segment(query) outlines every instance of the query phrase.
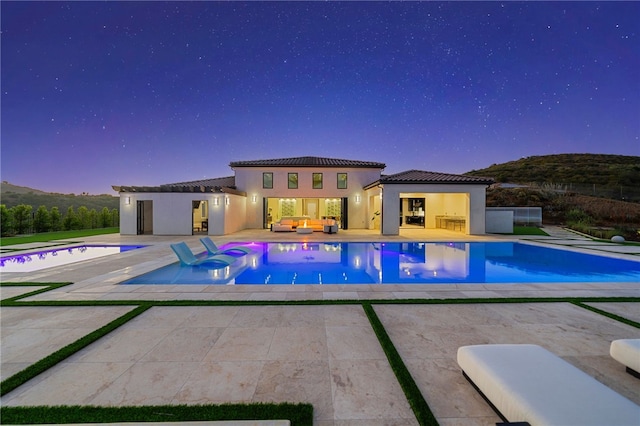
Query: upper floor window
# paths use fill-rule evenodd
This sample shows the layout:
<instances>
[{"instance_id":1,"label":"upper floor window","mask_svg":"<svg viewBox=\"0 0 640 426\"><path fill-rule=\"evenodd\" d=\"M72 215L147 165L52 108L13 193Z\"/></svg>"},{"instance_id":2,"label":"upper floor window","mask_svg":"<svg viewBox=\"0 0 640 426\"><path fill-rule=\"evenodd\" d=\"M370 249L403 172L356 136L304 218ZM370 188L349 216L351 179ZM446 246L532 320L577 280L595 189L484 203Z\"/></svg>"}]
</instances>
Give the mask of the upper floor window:
<instances>
[{"instance_id":1,"label":"upper floor window","mask_svg":"<svg viewBox=\"0 0 640 426\"><path fill-rule=\"evenodd\" d=\"M323 174L321 173L313 173L312 178L312 185L313 189L322 189L323 187Z\"/></svg>"},{"instance_id":2,"label":"upper floor window","mask_svg":"<svg viewBox=\"0 0 640 426\"><path fill-rule=\"evenodd\" d=\"M263 175L263 188L266 189L273 189L273 173L271 172L264 172Z\"/></svg>"},{"instance_id":3,"label":"upper floor window","mask_svg":"<svg viewBox=\"0 0 640 426\"><path fill-rule=\"evenodd\" d=\"M340 189L347 189L347 173L338 173L337 176L337 188Z\"/></svg>"},{"instance_id":4,"label":"upper floor window","mask_svg":"<svg viewBox=\"0 0 640 426\"><path fill-rule=\"evenodd\" d=\"M297 189L298 187L298 173L288 173L288 188L291 189Z\"/></svg>"}]
</instances>

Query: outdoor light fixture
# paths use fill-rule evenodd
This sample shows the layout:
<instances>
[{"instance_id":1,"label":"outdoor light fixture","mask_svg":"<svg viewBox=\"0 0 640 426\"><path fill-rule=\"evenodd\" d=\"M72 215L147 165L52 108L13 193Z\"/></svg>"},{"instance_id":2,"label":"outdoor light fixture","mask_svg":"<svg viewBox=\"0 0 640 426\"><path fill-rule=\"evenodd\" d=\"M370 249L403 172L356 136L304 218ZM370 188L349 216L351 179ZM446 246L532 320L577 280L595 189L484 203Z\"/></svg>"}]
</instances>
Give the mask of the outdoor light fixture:
<instances>
[{"instance_id":1,"label":"outdoor light fixture","mask_svg":"<svg viewBox=\"0 0 640 426\"><path fill-rule=\"evenodd\" d=\"M219 206L219 197L214 197L213 200L213 204L217 206L218 204Z\"/></svg>"},{"instance_id":2,"label":"outdoor light fixture","mask_svg":"<svg viewBox=\"0 0 640 426\"><path fill-rule=\"evenodd\" d=\"M252 197L252 202L255 203L257 202L257 197L258 196L254 195Z\"/></svg>"},{"instance_id":3,"label":"outdoor light fixture","mask_svg":"<svg viewBox=\"0 0 640 426\"><path fill-rule=\"evenodd\" d=\"M130 205L131 202L131 198L129 197L125 197L125 203L126 205Z\"/></svg>"},{"instance_id":4,"label":"outdoor light fixture","mask_svg":"<svg viewBox=\"0 0 640 426\"><path fill-rule=\"evenodd\" d=\"M355 197L355 201L356 203L360 203L361 199L361 196L357 195Z\"/></svg>"},{"instance_id":5,"label":"outdoor light fixture","mask_svg":"<svg viewBox=\"0 0 640 426\"><path fill-rule=\"evenodd\" d=\"M230 199L227 195L225 198L225 204L228 205L230 204Z\"/></svg>"}]
</instances>

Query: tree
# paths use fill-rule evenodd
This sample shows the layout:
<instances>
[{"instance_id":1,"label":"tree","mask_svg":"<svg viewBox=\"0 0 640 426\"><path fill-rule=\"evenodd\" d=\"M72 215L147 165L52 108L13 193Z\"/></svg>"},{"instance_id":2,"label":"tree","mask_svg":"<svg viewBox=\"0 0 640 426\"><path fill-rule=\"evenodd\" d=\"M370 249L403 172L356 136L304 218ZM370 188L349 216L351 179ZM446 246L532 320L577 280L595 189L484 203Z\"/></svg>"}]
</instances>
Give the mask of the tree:
<instances>
[{"instance_id":1,"label":"tree","mask_svg":"<svg viewBox=\"0 0 640 426\"><path fill-rule=\"evenodd\" d=\"M111 226L114 227L118 227L120 226L119 219L119 211L116 209L112 209L111 214Z\"/></svg>"},{"instance_id":2,"label":"tree","mask_svg":"<svg viewBox=\"0 0 640 426\"><path fill-rule=\"evenodd\" d=\"M41 205L36 212L34 218L34 229L36 233L48 232L51 228L51 223L50 214L45 206Z\"/></svg>"},{"instance_id":3,"label":"tree","mask_svg":"<svg viewBox=\"0 0 640 426\"><path fill-rule=\"evenodd\" d=\"M62 228L62 217L59 211L58 207L52 207L50 213L50 217L51 231L60 231Z\"/></svg>"},{"instance_id":4,"label":"tree","mask_svg":"<svg viewBox=\"0 0 640 426\"><path fill-rule=\"evenodd\" d=\"M98 213L97 213L96 209L92 209L89 211L90 227L92 229L94 229L99 227Z\"/></svg>"},{"instance_id":5,"label":"tree","mask_svg":"<svg viewBox=\"0 0 640 426\"><path fill-rule=\"evenodd\" d=\"M11 210L7 208L5 204L0 204L0 215L1 219L0 226L1 236L7 236L12 235L14 231L13 227L12 212Z\"/></svg>"},{"instance_id":6,"label":"tree","mask_svg":"<svg viewBox=\"0 0 640 426\"><path fill-rule=\"evenodd\" d=\"M23 204L21 204L12 208L13 212L14 228L17 234L23 234L27 232L31 227L32 217L32 206Z\"/></svg>"},{"instance_id":7,"label":"tree","mask_svg":"<svg viewBox=\"0 0 640 426\"><path fill-rule=\"evenodd\" d=\"M80 206L77 211L78 220L79 224L79 228L77 229L90 229L91 227L91 222L90 218L89 211L86 206Z\"/></svg>"},{"instance_id":8,"label":"tree","mask_svg":"<svg viewBox=\"0 0 640 426\"><path fill-rule=\"evenodd\" d=\"M99 227L102 228L110 227L111 225L111 214L108 208L104 207L101 211L99 217Z\"/></svg>"},{"instance_id":9,"label":"tree","mask_svg":"<svg viewBox=\"0 0 640 426\"><path fill-rule=\"evenodd\" d=\"M63 221L63 230L75 230L80 229L80 222L72 206L71 205L68 209Z\"/></svg>"}]
</instances>

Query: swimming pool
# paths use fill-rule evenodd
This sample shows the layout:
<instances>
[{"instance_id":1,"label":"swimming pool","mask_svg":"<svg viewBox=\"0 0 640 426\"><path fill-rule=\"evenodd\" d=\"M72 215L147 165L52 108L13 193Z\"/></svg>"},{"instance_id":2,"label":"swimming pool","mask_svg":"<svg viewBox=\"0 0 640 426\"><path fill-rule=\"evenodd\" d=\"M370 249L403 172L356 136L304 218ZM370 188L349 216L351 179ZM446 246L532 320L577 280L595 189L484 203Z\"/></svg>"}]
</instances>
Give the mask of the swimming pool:
<instances>
[{"instance_id":1,"label":"swimming pool","mask_svg":"<svg viewBox=\"0 0 640 426\"><path fill-rule=\"evenodd\" d=\"M0 272L4 273L13 272L30 272L53 267L101 257L113 254L120 253L145 247L144 245L79 245L71 247L56 248L39 251L6 256L0 257Z\"/></svg>"},{"instance_id":2,"label":"swimming pool","mask_svg":"<svg viewBox=\"0 0 640 426\"><path fill-rule=\"evenodd\" d=\"M261 243L241 244L252 249L251 253L240 257L230 266L214 269L203 267L182 267L176 263L126 281L121 284L202 284L235 285L366 284L428 284L451 283L521 283L622 282L640 282L640 262L586 254L514 242L404 243Z\"/></svg>"}]
</instances>

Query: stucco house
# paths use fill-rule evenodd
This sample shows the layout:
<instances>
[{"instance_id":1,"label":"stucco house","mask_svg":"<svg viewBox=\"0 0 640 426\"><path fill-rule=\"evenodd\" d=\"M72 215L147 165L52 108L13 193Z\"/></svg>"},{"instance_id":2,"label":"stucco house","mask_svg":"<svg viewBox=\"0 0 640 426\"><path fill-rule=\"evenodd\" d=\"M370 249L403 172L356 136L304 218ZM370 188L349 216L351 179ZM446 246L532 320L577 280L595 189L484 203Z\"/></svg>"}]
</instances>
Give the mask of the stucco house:
<instances>
[{"instance_id":1,"label":"stucco house","mask_svg":"<svg viewBox=\"0 0 640 426\"><path fill-rule=\"evenodd\" d=\"M146 234L161 235L225 235L245 229L269 229L283 218L294 217L317 219L334 218L341 229L379 229L382 235L398 235L403 228L447 228L467 234L485 234L485 189L494 181L486 178L411 170L391 175L382 175L385 163L318 157L289 158L243 161L236 161L229 164L235 175L226 177L161 185L154 187L128 186L112 186L120 195L120 232L124 235Z\"/></svg>"}]
</instances>

